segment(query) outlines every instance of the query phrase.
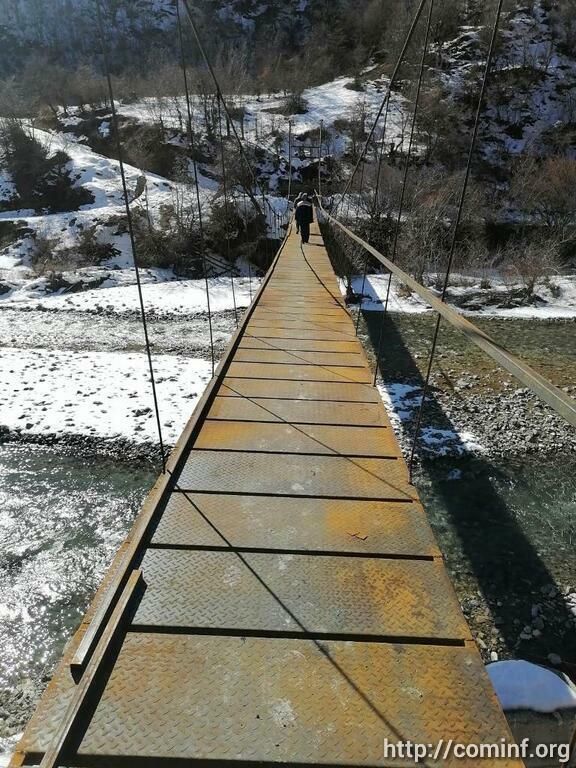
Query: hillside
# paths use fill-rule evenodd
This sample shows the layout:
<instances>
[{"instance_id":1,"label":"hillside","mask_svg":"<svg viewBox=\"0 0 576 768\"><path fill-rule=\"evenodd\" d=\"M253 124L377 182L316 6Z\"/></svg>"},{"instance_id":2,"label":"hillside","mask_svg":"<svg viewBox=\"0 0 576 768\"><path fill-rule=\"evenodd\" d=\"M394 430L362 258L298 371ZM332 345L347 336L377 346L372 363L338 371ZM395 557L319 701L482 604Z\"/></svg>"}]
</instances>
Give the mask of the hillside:
<instances>
[{"instance_id":1,"label":"hillside","mask_svg":"<svg viewBox=\"0 0 576 768\"><path fill-rule=\"evenodd\" d=\"M261 66L273 48L277 55L295 55L310 38L319 21L328 16L336 27L347 29L343 19L370 6L370 0L353 3L349 0L340 0L327 6L326 0L285 0L279 3L256 0L199 0L192 4L198 23L208 31L207 46L215 53L231 45L243 47L251 67ZM42 55L70 66L93 61L100 53L94 2L89 0L13 0L0 4L0 47L5 53L0 55L0 74L15 73L32 58ZM108 39L118 68L142 68L142 54L147 58L152 52L169 58L174 56L176 15L173 0L103 0L102 5ZM333 46L328 36L319 48L322 33L314 36L315 56L320 57ZM354 46L349 34L347 46ZM255 54L256 45L262 50Z\"/></svg>"}]
</instances>

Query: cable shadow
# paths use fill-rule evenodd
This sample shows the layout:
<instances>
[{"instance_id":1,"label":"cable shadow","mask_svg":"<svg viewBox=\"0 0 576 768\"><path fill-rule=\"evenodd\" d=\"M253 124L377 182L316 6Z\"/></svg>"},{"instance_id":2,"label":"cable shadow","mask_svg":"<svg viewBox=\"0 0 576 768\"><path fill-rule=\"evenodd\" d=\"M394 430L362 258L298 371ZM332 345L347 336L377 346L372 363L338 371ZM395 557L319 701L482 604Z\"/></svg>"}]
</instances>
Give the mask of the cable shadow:
<instances>
[{"instance_id":1,"label":"cable shadow","mask_svg":"<svg viewBox=\"0 0 576 768\"><path fill-rule=\"evenodd\" d=\"M251 397L244 395L236 390L228 383L226 387L238 397L250 402L269 415L273 416L279 420L275 423L283 424L292 428L325 450L319 455L326 456L330 456L345 459L368 476L378 481L402 496L402 501L411 502L415 500L415 493L413 493L413 487L410 483L405 487L400 487L396 485L388 478L383 477L374 471L369 469L361 463L362 460L379 459L384 459L392 462L396 461L396 457L392 456L383 457L381 456L374 456L359 458L340 453L335 449L308 432L300 425L289 422L260 403L255 402ZM193 456L193 448L189 455ZM403 461L399 456L398 460ZM284 454L287 455L296 455L294 454Z\"/></svg>"},{"instance_id":2,"label":"cable shadow","mask_svg":"<svg viewBox=\"0 0 576 768\"><path fill-rule=\"evenodd\" d=\"M188 491L180 489L176 482L174 490L182 494L193 510L195 510L243 565L303 633L303 639L311 642L324 658L344 680L385 727L389 730L391 735L399 741L407 741L409 734L403 734L386 716L372 699L332 655L326 642L322 642L313 636L313 634L276 592L269 586L265 580L251 564L244 555L211 520L195 502ZM426 761L421 764L426 766L431 764Z\"/></svg>"},{"instance_id":3,"label":"cable shadow","mask_svg":"<svg viewBox=\"0 0 576 768\"><path fill-rule=\"evenodd\" d=\"M464 568L456 555L452 563L448 560L455 583L464 589L464 577L467 564L478 584L509 654L541 661L551 652L560 653L564 659L573 659L575 655L570 631L559 637L558 627L573 627L573 617L560 594L553 610L559 614L559 621L547 622L540 631L540 635L520 644L519 637L524 627L532 623L532 605L540 603L550 586L555 584L555 578L509 506L499 493L492 478L502 476L502 472L487 459L476 456L463 459L453 458L451 465L463 462L473 475L473 482L448 481L437 460L424 460L422 467L431 485L430 491L446 510L449 522L456 534L466 561ZM392 315L384 319L384 347L381 354L381 369L387 382L412 382L419 397L425 381ZM439 429L457 431L431 386L426 406L427 417L433 414L434 423ZM376 355L382 319L382 312L364 312L370 342Z\"/></svg>"}]
</instances>

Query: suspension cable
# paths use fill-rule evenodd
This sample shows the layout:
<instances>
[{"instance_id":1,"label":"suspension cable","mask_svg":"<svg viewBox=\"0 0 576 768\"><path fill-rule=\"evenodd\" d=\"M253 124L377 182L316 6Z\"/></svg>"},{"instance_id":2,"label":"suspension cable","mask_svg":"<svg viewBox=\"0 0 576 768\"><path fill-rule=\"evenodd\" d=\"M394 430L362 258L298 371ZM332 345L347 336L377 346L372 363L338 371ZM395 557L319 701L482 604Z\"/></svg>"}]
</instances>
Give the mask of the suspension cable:
<instances>
[{"instance_id":1,"label":"suspension cable","mask_svg":"<svg viewBox=\"0 0 576 768\"><path fill-rule=\"evenodd\" d=\"M220 84L201 38L191 10L189 0L181 0L185 9L197 44L202 57L208 69L215 86L218 98L221 102L238 144L242 157L251 176L253 181L254 187L261 188L247 155L240 138L221 89ZM254 198L253 202L259 213L263 213L255 199Z\"/></svg>"},{"instance_id":2,"label":"suspension cable","mask_svg":"<svg viewBox=\"0 0 576 768\"><path fill-rule=\"evenodd\" d=\"M391 261L395 264L397 256L399 237L404 207L411 158L414 142L418 114L426 59L428 51L434 7L434 0L430 0L425 39L423 48L411 125L408 148L406 156L395 229ZM392 275L390 271L387 287L386 296L380 328L373 384L376 385L379 369L390 293L391 289Z\"/></svg>"},{"instance_id":3,"label":"suspension cable","mask_svg":"<svg viewBox=\"0 0 576 768\"><path fill-rule=\"evenodd\" d=\"M176 0L177 20L181 59L181 65L186 98L188 135L190 152L193 165L193 175L199 222L201 259L203 268L208 315L211 360L212 376L215 372L215 352L209 281L206 254L206 249L198 172L193 129L192 110L187 68L184 50L183 31L182 27L179 0Z\"/></svg>"},{"instance_id":4,"label":"suspension cable","mask_svg":"<svg viewBox=\"0 0 576 768\"><path fill-rule=\"evenodd\" d=\"M458 208L443 287L441 301L445 303L454 258L456 250L460 226L463 214L464 205L472 168L472 164L477 141L483 104L493 60L504 0L498 0L487 59L480 92L464 178L461 191ZM429 391L431 375L441 323L441 315L438 315L434 333L425 382L420 403L409 464L410 475L412 479L415 457L421 430L425 401Z\"/></svg>"},{"instance_id":5,"label":"suspension cable","mask_svg":"<svg viewBox=\"0 0 576 768\"><path fill-rule=\"evenodd\" d=\"M354 177L364 160L365 155L370 145L386 104L391 99L392 85L396 79L408 48L427 0L421 0L413 18L401 51L397 59L386 94L380 106L373 124L367 138L363 149L350 177L334 213L334 217L342 200L346 196L352 184Z\"/></svg>"},{"instance_id":6,"label":"suspension cable","mask_svg":"<svg viewBox=\"0 0 576 768\"><path fill-rule=\"evenodd\" d=\"M166 461L159 405L149 334L139 266L137 255L136 241L123 158L123 153L116 107L107 45L105 36L101 5L101 0L95 0L98 27L107 84L111 107L112 121L119 166L130 241L138 293L141 319L145 342L156 421L161 457L163 475L166 471Z\"/></svg>"},{"instance_id":7,"label":"suspension cable","mask_svg":"<svg viewBox=\"0 0 576 768\"><path fill-rule=\"evenodd\" d=\"M225 215L226 237L227 257L230 268L231 287L232 293L234 313L236 328L238 328L238 314L235 291L234 278L232 267L232 261L230 240L229 217L229 200L226 161L224 146L224 140L222 126L222 118L220 105L219 101L218 106L219 134L221 151L222 174L223 182Z\"/></svg>"}]
</instances>

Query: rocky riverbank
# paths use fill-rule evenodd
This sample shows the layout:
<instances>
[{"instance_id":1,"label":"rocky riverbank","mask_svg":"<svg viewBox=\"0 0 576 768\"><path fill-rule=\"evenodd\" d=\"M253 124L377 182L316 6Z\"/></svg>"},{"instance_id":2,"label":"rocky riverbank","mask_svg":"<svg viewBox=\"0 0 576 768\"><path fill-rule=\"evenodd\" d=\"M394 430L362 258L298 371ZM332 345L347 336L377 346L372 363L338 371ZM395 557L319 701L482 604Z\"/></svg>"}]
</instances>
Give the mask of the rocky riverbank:
<instances>
[{"instance_id":1,"label":"rocky riverbank","mask_svg":"<svg viewBox=\"0 0 576 768\"><path fill-rule=\"evenodd\" d=\"M441 331L424 412L418 453L422 458L471 455L495 458L554 454L571 455L576 453L576 435L574 429L560 416L451 327L444 325ZM391 315L386 322L386 341L380 371L380 389L398 428L404 448L408 452L411 446L427 368L435 318L427 315ZM479 325L508 349L526 361L536 370L572 397L576 397L576 322L570 321L498 320L482 320ZM367 313L362 335L366 349L373 362L382 319L381 313Z\"/></svg>"}]
</instances>

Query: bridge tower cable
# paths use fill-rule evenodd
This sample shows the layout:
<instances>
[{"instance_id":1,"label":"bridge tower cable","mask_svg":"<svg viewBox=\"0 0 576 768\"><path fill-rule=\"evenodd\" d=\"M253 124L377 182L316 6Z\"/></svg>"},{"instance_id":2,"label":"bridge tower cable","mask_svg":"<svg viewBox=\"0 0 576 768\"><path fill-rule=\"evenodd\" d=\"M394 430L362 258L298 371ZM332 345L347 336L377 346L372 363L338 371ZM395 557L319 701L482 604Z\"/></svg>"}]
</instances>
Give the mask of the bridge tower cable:
<instances>
[{"instance_id":1,"label":"bridge tower cable","mask_svg":"<svg viewBox=\"0 0 576 768\"><path fill-rule=\"evenodd\" d=\"M384 98L380 106L375 119L358 160L340 198L333 215L335 217L342 202L348 193L353 183L354 178L364 161L366 153L371 144L378 125L387 103L391 97L392 84L396 81L400 68L404 60L405 54L412 39L423 11L428 0L420 0L403 44L402 49L398 57Z\"/></svg>"},{"instance_id":2,"label":"bridge tower cable","mask_svg":"<svg viewBox=\"0 0 576 768\"><path fill-rule=\"evenodd\" d=\"M194 183L200 234L200 249L204 278L208 315L211 361L212 375L214 375L216 366L215 355L214 337L211 306L210 291L206 254L206 242L203 223L202 205L201 200L194 134L193 129L193 117L187 67L184 46L183 32L179 0L176 0L177 19L181 66L185 91L187 114L187 129L190 153L192 158Z\"/></svg>"},{"instance_id":3,"label":"bridge tower cable","mask_svg":"<svg viewBox=\"0 0 576 768\"><path fill-rule=\"evenodd\" d=\"M258 214L263 217L266 229L265 246L268 264L272 263L273 256L270 256L270 245L268 236L268 226L269 216L266 212L266 208L270 215L270 221L273 222L275 210L265 196L263 186L258 180L256 173L252 167L223 94L218 78L206 50L192 12L189 0L181 0L191 27L195 40L202 58L209 72L215 86L217 96L223 107L237 143L243 160L252 180L253 188L261 192L264 203L264 210L260 206L254 193L248 194Z\"/></svg>"},{"instance_id":4,"label":"bridge tower cable","mask_svg":"<svg viewBox=\"0 0 576 768\"><path fill-rule=\"evenodd\" d=\"M135 233L128 191L120 132L111 73L108 48L104 28L101 0L95 0L98 34L100 38L101 50L111 108L111 120L119 166L131 249L138 293L140 313L145 343L156 422L162 466L162 473L166 474L166 458L154 368L141 278L137 252Z\"/></svg>"},{"instance_id":5,"label":"bridge tower cable","mask_svg":"<svg viewBox=\"0 0 576 768\"><path fill-rule=\"evenodd\" d=\"M244 162L252 178L253 184L256 189L262 189L261 185L258 181L254 170L250 162L243 144L241 140L221 88L219 81L201 38L198 28L193 16L189 0L181 0L189 20L192 31L200 53L214 83L217 96L221 103L234 135ZM261 208L254 197L252 201L260 214L262 214ZM274 211L269 202L267 204L270 210Z\"/></svg>"},{"instance_id":6,"label":"bridge tower cable","mask_svg":"<svg viewBox=\"0 0 576 768\"><path fill-rule=\"evenodd\" d=\"M324 126L324 122L325 121L321 120L319 130L319 146L318 169L318 192L321 198L322 194L322 150L323 140Z\"/></svg>"},{"instance_id":7,"label":"bridge tower cable","mask_svg":"<svg viewBox=\"0 0 576 768\"><path fill-rule=\"evenodd\" d=\"M391 262L395 263L397 258L399 238L405 201L410 165L414 143L423 80L430 39L432 21L434 9L434 0L430 0L429 10L417 84L407 153L405 159L401 188L394 234ZM376 385L379 369L390 294L392 278L392 274L390 271L388 279L386 296L380 328L373 384Z\"/></svg>"},{"instance_id":8,"label":"bridge tower cable","mask_svg":"<svg viewBox=\"0 0 576 768\"><path fill-rule=\"evenodd\" d=\"M468 188L479 131L481 116L490 73L492 68L503 5L503 0L497 0L495 16L493 23L492 32L475 118L469 149L465 173L463 180L447 265L441 297L441 301L445 302L452 268L456 250L465 201ZM435 326L425 382L421 398L413 440L409 466L411 478L413 473L415 458L421 430L426 398L429 392L431 376L442 318L439 313Z\"/></svg>"}]
</instances>

